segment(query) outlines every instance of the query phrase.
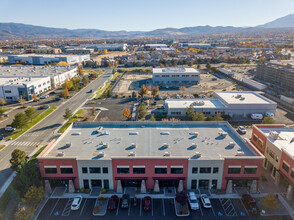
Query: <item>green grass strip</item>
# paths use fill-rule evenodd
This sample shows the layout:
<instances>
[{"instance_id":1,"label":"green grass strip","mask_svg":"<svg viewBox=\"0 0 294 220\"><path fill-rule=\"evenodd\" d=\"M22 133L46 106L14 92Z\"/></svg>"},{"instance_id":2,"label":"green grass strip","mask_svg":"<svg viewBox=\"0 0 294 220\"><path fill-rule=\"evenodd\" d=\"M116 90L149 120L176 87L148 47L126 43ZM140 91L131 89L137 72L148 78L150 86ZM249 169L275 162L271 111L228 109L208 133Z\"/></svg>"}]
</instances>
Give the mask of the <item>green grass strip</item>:
<instances>
[{"instance_id":1,"label":"green grass strip","mask_svg":"<svg viewBox=\"0 0 294 220\"><path fill-rule=\"evenodd\" d=\"M24 133L32 127L42 120L50 114L55 110L58 108L55 106L53 106L38 115L30 122L21 130L18 129L15 131L10 135L5 138L5 140L12 138L13 141L15 139Z\"/></svg>"},{"instance_id":2,"label":"green grass strip","mask_svg":"<svg viewBox=\"0 0 294 220\"><path fill-rule=\"evenodd\" d=\"M84 110L82 109L81 109L77 111L75 115L70 118L58 131L58 133L63 133L73 122L77 121L78 118Z\"/></svg>"}]
</instances>

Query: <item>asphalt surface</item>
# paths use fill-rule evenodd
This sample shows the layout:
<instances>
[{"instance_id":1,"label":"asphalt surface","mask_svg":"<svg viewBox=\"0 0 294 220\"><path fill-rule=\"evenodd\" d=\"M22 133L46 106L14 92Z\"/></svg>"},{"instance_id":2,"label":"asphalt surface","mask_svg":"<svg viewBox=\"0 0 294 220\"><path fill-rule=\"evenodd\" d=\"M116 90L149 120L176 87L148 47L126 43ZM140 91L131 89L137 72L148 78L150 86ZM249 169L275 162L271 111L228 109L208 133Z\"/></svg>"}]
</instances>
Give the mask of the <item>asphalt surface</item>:
<instances>
[{"instance_id":1,"label":"asphalt surface","mask_svg":"<svg viewBox=\"0 0 294 220\"><path fill-rule=\"evenodd\" d=\"M123 209L119 207L115 210L111 211L107 210L105 216L93 216L92 213L96 199L94 198L85 198L83 199L79 210L74 211L70 210L70 207L72 200L65 198L55 199L49 199L37 217L37 220L61 220L72 219L70 220L89 219L128 219L132 220L141 219L159 219L157 220L168 219L210 219L212 220L219 219L271 219L276 220L285 219L290 219L289 216L264 216L266 217L258 216L253 216L248 213L240 199L234 199L226 201L222 201L221 199L211 199L212 208L208 209L204 208L200 202L200 209L194 211L190 210L190 217L176 217L173 199L152 199L151 211L144 211L142 199L137 199L137 206L134 207L132 202L128 209Z\"/></svg>"},{"instance_id":2,"label":"asphalt surface","mask_svg":"<svg viewBox=\"0 0 294 220\"><path fill-rule=\"evenodd\" d=\"M73 113L83 103L90 97L91 93L88 92L91 90L95 91L111 76L112 69L107 69L103 74L86 87L84 88L78 93L67 101L63 103L52 113L16 140L10 142L4 149L0 151L0 186L4 185L3 184L12 172L9 161L11 157L11 154L14 149L19 149L25 151L29 155L36 149L36 145L40 146L41 144L45 144L50 141L59 136L59 134L53 133L64 121L63 116L66 108L69 108Z\"/></svg>"}]
</instances>

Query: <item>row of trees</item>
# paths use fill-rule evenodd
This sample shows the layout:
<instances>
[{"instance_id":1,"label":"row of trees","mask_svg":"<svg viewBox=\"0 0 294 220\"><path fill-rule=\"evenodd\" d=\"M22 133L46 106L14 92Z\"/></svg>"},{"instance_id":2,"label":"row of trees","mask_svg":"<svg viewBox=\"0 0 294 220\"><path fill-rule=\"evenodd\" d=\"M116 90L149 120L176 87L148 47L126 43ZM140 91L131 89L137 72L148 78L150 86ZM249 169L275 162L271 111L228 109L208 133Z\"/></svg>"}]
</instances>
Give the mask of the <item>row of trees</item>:
<instances>
[{"instance_id":1,"label":"row of trees","mask_svg":"<svg viewBox=\"0 0 294 220\"><path fill-rule=\"evenodd\" d=\"M138 93L140 96L142 98L147 95L150 90L151 90L151 94L153 97L153 98L157 96L159 93L159 87L157 86L151 87L153 88L148 87L144 84L143 84L140 89Z\"/></svg>"},{"instance_id":2,"label":"row of trees","mask_svg":"<svg viewBox=\"0 0 294 220\"><path fill-rule=\"evenodd\" d=\"M37 110L35 108L31 107L27 108L24 113L17 113L14 118L12 123L11 126L16 128L18 129L22 129L26 126L28 122L32 122L32 121L37 115Z\"/></svg>"},{"instance_id":3,"label":"row of trees","mask_svg":"<svg viewBox=\"0 0 294 220\"><path fill-rule=\"evenodd\" d=\"M41 182L41 177L37 163L37 159L29 159L25 152L18 149L16 149L12 152L10 161L11 167L15 172L16 170L16 175L12 183L13 190L17 194L16 198L21 198L17 200L19 203L18 208L14 215L16 220L23 220L30 219L33 215L34 211L39 203L43 196L44 191Z\"/></svg>"}]
</instances>

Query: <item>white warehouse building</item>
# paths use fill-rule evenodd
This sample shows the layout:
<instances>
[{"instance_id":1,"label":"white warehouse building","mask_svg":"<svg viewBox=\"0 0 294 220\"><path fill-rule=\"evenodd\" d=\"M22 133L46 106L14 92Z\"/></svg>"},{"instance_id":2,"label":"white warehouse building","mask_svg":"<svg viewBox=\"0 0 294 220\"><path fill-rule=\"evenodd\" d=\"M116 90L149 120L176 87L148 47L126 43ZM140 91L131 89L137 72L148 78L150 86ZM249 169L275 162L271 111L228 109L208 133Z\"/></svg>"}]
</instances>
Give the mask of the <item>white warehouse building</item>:
<instances>
[{"instance_id":1,"label":"white warehouse building","mask_svg":"<svg viewBox=\"0 0 294 220\"><path fill-rule=\"evenodd\" d=\"M26 64L41 65L48 64L52 64L61 62L65 62L70 65L82 63L82 62L90 60L90 56L89 54L79 55L73 55L53 54L22 54L20 55L10 55L8 56L8 60L9 64L21 63Z\"/></svg>"},{"instance_id":2,"label":"white warehouse building","mask_svg":"<svg viewBox=\"0 0 294 220\"><path fill-rule=\"evenodd\" d=\"M8 102L18 101L21 98L28 100L31 100L34 93L38 95L51 89L51 84L50 77L48 76L42 76L30 77L26 76L28 77L0 77L0 97L2 97Z\"/></svg>"},{"instance_id":3,"label":"white warehouse building","mask_svg":"<svg viewBox=\"0 0 294 220\"><path fill-rule=\"evenodd\" d=\"M127 48L128 44L123 44L124 43L120 44L81 44L80 47L89 48L91 48L97 51L98 50L102 50L106 49L110 51L125 51Z\"/></svg>"},{"instance_id":4,"label":"white warehouse building","mask_svg":"<svg viewBox=\"0 0 294 220\"><path fill-rule=\"evenodd\" d=\"M68 66L1 66L0 69L0 77L30 77L45 76L49 76L51 80L51 86L55 88L56 87L61 86L66 80L70 80L71 79L75 76L77 75L78 71L77 65L70 65Z\"/></svg>"},{"instance_id":5,"label":"white warehouse building","mask_svg":"<svg viewBox=\"0 0 294 220\"><path fill-rule=\"evenodd\" d=\"M274 102L258 93L251 91L245 91L243 92L214 92L214 98L208 99L170 99L166 100L164 106L166 110L169 117L186 117L186 112L188 107L193 106L196 112L203 112L207 116L212 116L219 112L223 115L227 115L233 118L245 118L252 114L264 114L268 112L275 114L277 106L277 103Z\"/></svg>"},{"instance_id":6,"label":"white warehouse building","mask_svg":"<svg viewBox=\"0 0 294 220\"><path fill-rule=\"evenodd\" d=\"M167 68L153 68L153 84L158 85L177 85L181 84L186 85L191 85L198 84L200 81L200 72L197 70L193 68L175 67L171 67Z\"/></svg>"}]
</instances>

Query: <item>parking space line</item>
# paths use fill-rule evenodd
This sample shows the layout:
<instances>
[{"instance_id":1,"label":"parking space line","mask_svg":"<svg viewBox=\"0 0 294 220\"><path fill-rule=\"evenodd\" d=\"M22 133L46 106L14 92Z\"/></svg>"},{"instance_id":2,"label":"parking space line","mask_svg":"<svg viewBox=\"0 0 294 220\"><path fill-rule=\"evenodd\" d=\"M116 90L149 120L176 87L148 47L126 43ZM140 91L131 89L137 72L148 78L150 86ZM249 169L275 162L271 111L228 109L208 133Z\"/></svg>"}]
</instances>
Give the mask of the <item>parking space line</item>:
<instances>
[{"instance_id":1,"label":"parking space line","mask_svg":"<svg viewBox=\"0 0 294 220\"><path fill-rule=\"evenodd\" d=\"M199 201L199 206L202 217L203 215L203 213L200 202Z\"/></svg>"},{"instance_id":2,"label":"parking space line","mask_svg":"<svg viewBox=\"0 0 294 220\"><path fill-rule=\"evenodd\" d=\"M214 215L214 217L215 215L216 217L215 212L213 208L213 206L211 206L212 211Z\"/></svg>"},{"instance_id":3,"label":"parking space line","mask_svg":"<svg viewBox=\"0 0 294 220\"><path fill-rule=\"evenodd\" d=\"M72 198L68 199L68 200L65 207L64 208L62 214L62 216L69 216L69 215L71 211L71 205L73 201L73 198Z\"/></svg>"},{"instance_id":4,"label":"parking space line","mask_svg":"<svg viewBox=\"0 0 294 220\"><path fill-rule=\"evenodd\" d=\"M163 214L165 217L165 210L164 199L162 197L163 210Z\"/></svg>"},{"instance_id":5,"label":"parking space line","mask_svg":"<svg viewBox=\"0 0 294 220\"><path fill-rule=\"evenodd\" d=\"M87 201L87 199L86 197L85 203L84 203L80 213L80 217L82 215L85 205Z\"/></svg>"},{"instance_id":6,"label":"parking space line","mask_svg":"<svg viewBox=\"0 0 294 220\"><path fill-rule=\"evenodd\" d=\"M142 214L142 200L141 198L140 205L140 217Z\"/></svg>"},{"instance_id":7,"label":"parking space line","mask_svg":"<svg viewBox=\"0 0 294 220\"><path fill-rule=\"evenodd\" d=\"M243 199L240 200L242 205L245 210L247 215L250 216L248 211L245 206L242 200Z\"/></svg>"},{"instance_id":8,"label":"parking space line","mask_svg":"<svg viewBox=\"0 0 294 220\"><path fill-rule=\"evenodd\" d=\"M119 199L116 213L116 216L118 216L118 212L120 204L120 197Z\"/></svg>"},{"instance_id":9,"label":"parking space line","mask_svg":"<svg viewBox=\"0 0 294 220\"><path fill-rule=\"evenodd\" d=\"M153 215L153 199L151 197L151 201L152 211L152 217Z\"/></svg>"},{"instance_id":10,"label":"parking space line","mask_svg":"<svg viewBox=\"0 0 294 220\"><path fill-rule=\"evenodd\" d=\"M57 203L58 203L60 199L58 199L53 208L50 214L51 217L52 215L52 214L57 205Z\"/></svg>"},{"instance_id":11,"label":"parking space line","mask_svg":"<svg viewBox=\"0 0 294 220\"><path fill-rule=\"evenodd\" d=\"M130 212L131 204L131 199L130 199L128 211L128 216L130 216Z\"/></svg>"}]
</instances>

